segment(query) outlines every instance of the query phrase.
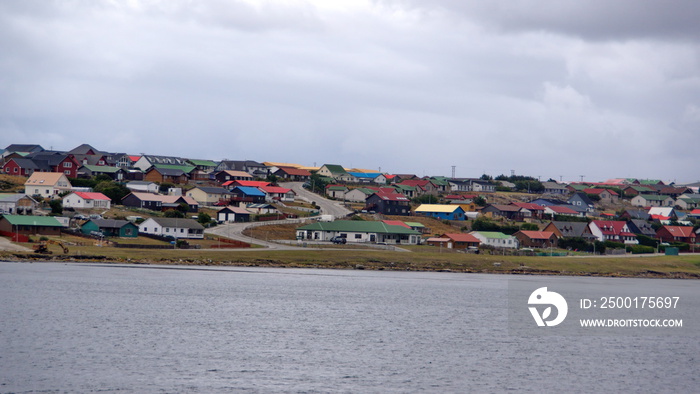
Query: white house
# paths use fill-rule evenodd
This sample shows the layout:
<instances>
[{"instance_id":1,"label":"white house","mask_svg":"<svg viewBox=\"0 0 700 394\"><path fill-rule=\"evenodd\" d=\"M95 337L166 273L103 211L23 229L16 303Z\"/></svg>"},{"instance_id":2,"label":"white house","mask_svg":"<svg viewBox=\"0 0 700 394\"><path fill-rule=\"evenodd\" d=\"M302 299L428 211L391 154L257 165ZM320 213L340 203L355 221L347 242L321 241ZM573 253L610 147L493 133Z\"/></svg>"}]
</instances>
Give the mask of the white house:
<instances>
[{"instance_id":1,"label":"white house","mask_svg":"<svg viewBox=\"0 0 700 394\"><path fill-rule=\"evenodd\" d=\"M73 192L63 197L63 207L77 208L92 209L90 208L110 209L111 203L111 199L103 194L95 192Z\"/></svg>"},{"instance_id":2,"label":"white house","mask_svg":"<svg viewBox=\"0 0 700 394\"><path fill-rule=\"evenodd\" d=\"M674 199L669 196L661 195L652 195L640 194L631 199L631 203L633 206L642 207L673 207L674 203L675 203Z\"/></svg>"},{"instance_id":3,"label":"white house","mask_svg":"<svg viewBox=\"0 0 700 394\"><path fill-rule=\"evenodd\" d=\"M139 225L139 233L149 234L161 236L170 236L176 238L199 239L203 239L204 227L199 223L192 219L170 218L149 218Z\"/></svg>"},{"instance_id":4,"label":"white house","mask_svg":"<svg viewBox=\"0 0 700 394\"><path fill-rule=\"evenodd\" d=\"M45 198L57 198L60 193L72 190L72 186L64 173L44 172L34 172L25 183L25 194L30 195L40 195Z\"/></svg>"},{"instance_id":5,"label":"white house","mask_svg":"<svg viewBox=\"0 0 700 394\"><path fill-rule=\"evenodd\" d=\"M126 184L126 186L129 190L139 192L154 193L158 193L159 189L159 185L155 182L143 181L131 181Z\"/></svg>"},{"instance_id":6,"label":"white house","mask_svg":"<svg viewBox=\"0 0 700 394\"><path fill-rule=\"evenodd\" d=\"M511 235L507 235L503 233L499 232L475 231L468 233L480 240L482 245L484 244L492 246L498 248L512 248L516 249L520 246L517 238Z\"/></svg>"}]
</instances>

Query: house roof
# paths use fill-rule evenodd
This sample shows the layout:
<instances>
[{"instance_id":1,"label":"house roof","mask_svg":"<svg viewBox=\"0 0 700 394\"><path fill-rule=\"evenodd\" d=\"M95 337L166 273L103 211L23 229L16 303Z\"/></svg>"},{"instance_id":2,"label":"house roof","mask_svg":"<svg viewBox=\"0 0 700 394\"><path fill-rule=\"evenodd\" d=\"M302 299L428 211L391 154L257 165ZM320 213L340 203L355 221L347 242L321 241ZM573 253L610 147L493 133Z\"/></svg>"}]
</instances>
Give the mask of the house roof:
<instances>
[{"instance_id":1,"label":"house roof","mask_svg":"<svg viewBox=\"0 0 700 394\"><path fill-rule=\"evenodd\" d=\"M151 171L155 171L165 176L170 176L177 177L182 176L186 174L186 172L181 169L166 168L154 166L149 172Z\"/></svg>"},{"instance_id":2,"label":"house roof","mask_svg":"<svg viewBox=\"0 0 700 394\"><path fill-rule=\"evenodd\" d=\"M670 234L676 237L681 237L686 238L694 236L693 227L689 226L667 226L669 225L661 227L664 229Z\"/></svg>"},{"instance_id":3,"label":"house roof","mask_svg":"<svg viewBox=\"0 0 700 394\"><path fill-rule=\"evenodd\" d=\"M239 180L233 180L235 181L230 181L231 183L239 186L254 187L262 187L269 186L270 182L265 181L261 181Z\"/></svg>"},{"instance_id":4,"label":"house roof","mask_svg":"<svg viewBox=\"0 0 700 394\"><path fill-rule=\"evenodd\" d=\"M422 204L417 208L416 208L415 212L425 212L448 213L452 213L459 209L462 210L462 209L459 205L441 204Z\"/></svg>"},{"instance_id":5,"label":"house roof","mask_svg":"<svg viewBox=\"0 0 700 394\"><path fill-rule=\"evenodd\" d=\"M579 213L578 212L568 207L564 206L549 206L545 208L548 209L552 211L557 214L570 215L576 215Z\"/></svg>"},{"instance_id":6,"label":"house roof","mask_svg":"<svg viewBox=\"0 0 700 394\"><path fill-rule=\"evenodd\" d=\"M478 231L473 231L469 234L478 234L486 238L491 239L509 239L514 238L510 235L508 235L500 232Z\"/></svg>"},{"instance_id":7,"label":"house roof","mask_svg":"<svg viewBox=\"0 0 700 394\"><path fill-rule=\"evenodd\" d=\"M83 165L82 168L85 168L92 172L113 173L115 173L119 171L123 171L123 169L118 167L110 166L85 165Z\"/></svg>"},{"instance_id":8,"label":"house roof","mask_svg":"<svg viewBox=\"0 0 700 394\"><path fill-rule=\"evenodd\" d=\"M532 211L544 211L545 207L532 203L517 202L513 202L512 205Z\"/></svg>"},{"instance_id":9,"label":"house roof","mask_svg":"<svg viewBox=\"0 0 700 394\"><path fill-rule=\"evenodd\" d=\"M56 185L61 178L66 178L64 173L48 172L34 172L28 179L25 183L25 185Z\"/></svg>"},{"instance_id":10,"label":"house roof","mask_svg":"<svg viewBox=\"0 0 700 394\"><path fill-rule=\"evenodd\" d=\"M588 194L599 195L605 192L607 192L612 195L615 196L619 196L619 194L613 190L606 189L600 188L588 188L583 190L583 192Z\"/></svg>"},{"instance_id":11,"label":"house roof","mask_svg":"<svg viewBox=\"0 0 700 394\"><path fill-rule=\"evenodd\" d=\"M192 219L172 218L149 218L154 221L163 227L178 228L184 228L202 230L205 228L201 224L196 221Z\"/></svg>"},{"instance_id":12,"label":"house roof","mask_svg":"<svg viewBox=\"0 0 700 394\"><path fill-rule=\"evenodd\" d=\"M76 192L72 193L86 200L101 200L110 201L111 199L102 193L96 192Z\"/></svg>"},{"instance_id":13,"label":"house roof","mask_svg":"<svg viewBox=\"0 0 700 394\"><path fill-rule=\"evenodd\" d=\"M16 202L20 200L25 197L36 203L36 201L30 196L24 193L3 193L1 194L0 195L0 201L5 202Z\"/></svg>"},{"instance_id":14,"label":"house roof","mask_svg":"<svg viewBox=\"0 0 700 394\"><path fill-rule=\"evenodd\" d=\"M36 226L47 227L62 227L62 224L58 220L53 217L49 216L37 216L15 215L3 215L2 217L6 220L12 225Z\"/></svg>"},{"instance_id":15,"label":"house roof","mask_svg":"<svg viewBox=\"0 0 700 394\"><path fill-rule=\"evenodd\" d=\"M455 242L474 243L481 243L481 241L477 238L471 234L465 233L448 233L441 235L441 237L445 237L450 239Z\"/></svg>"},{"instance_id":16,"label":"house roof","mask_svg":"<svg viewBox=\"0 0 700 394\"><path fill-rule=\"evenodd\" d=\"M608 235L623 235L634 236L635 234L629 232L625 232L624 230L627 223L624 221L600 220L595 220L591 222L591 223L600 229L603 234Z\"/></svg>"},{"instance_id":17,"label":"house roof","mask_svg":"<svg viewBox=\"0 0 700 394\"><path fill-rule=\"evenodd\" d=\"M261 186L263 187L259 187L259 189L266 193L268 193L284 194L288 193L292 190L290 189L277 186Z\"/></svg>"},{"instance_id":18,"label":"house roof","mask_svg":"<svg viewBox=\"0 0 700 394\"><path fill-rule=\"evenodd\" d=\"M118 229L130 224L136 227L137 226L130 222L125 220L103 219L92 219L82 225L92 222L100 228L107 228Z\"/></svg>"},{"instance_id":19,"label":"house roof","mask_svg":"<svg viewBox=\"0 0 700 394\"><path fill-rule=\"evenodd\" d=\"M185 202L190 205L198 205L198 202L190 197L184 196L173 196L142 192L133 192L129 194L132 195L143 201L160 201L165 204L173 204L181 199Z\"/></svg>"},{"instance_id":20,"label":"house roof","mask_svg":"<svg viewBox=\"0 0 700 394\"><path fill-rule=\"evenodd\" d=\"M341 165L331 164L325 164L326 169L332 173L333 174L344 174L347 172L346 171Z\"/></svg>"},{"instance_id":21,"label":"house roof","mask_svg":"<svg viewBox=\"0 0 700 394\"><path fill-rule=\"evenodd\" d=\"M508 205L494 204L490 204L489 206L503 212L517 212L521 210L522 208L515 205Z\"/></svg>"},{"instance_id":22,"label":"house roof","mask_svg":"<svg viewBox=\"0 0 700 394\"><path fill-rule=\"evenodd\" d=\"M237 186L232 190L239 190L244 194L250 196L255 196L264 197L265 193L259 189L255 187L243 186Z\"/></svg>"},{"instance_id":23,"label":"house roof","mask_svg":"<svg viewBox=\"0 0 700 394\"><path fill-rule=\"evenodd\" d=\"M253 179L253 176L248 173L243 171L231 170L225 170L223 172L230 176L235 177L246 178Z\"/></svg>"},{"instance_id":24,"label":"house roof","mask_svg":"<svg viewBox=\"0 0 700 394\"><path fill-rule=\"evenodd\" d=\"M204 160L190 159L189 162L196 166L211 167L215 167L219 164L215 162L210 160Z\"/></svg>"},{"instance_id":25,"label":"house roof","mask_svg":"<svg viewBox=\"0 0 700 394\"><path fill-rule=\"evenodd\" d=\"M242 214L249 215L252 213L241 207L231 206L227 206L216 212L223 212L225 211L232 212L236 214Z\"/></svg>"},{"instance_id":26,"label":"house roof","mask_svg":"<svg viewBox=\"0 0 700 394\"><path fill-rule=\"evenodd\" d=\"M281 171L288 175L299 176L310 176L311 174L310 172L304 169L297 168L293 167L278 167L280 172Z\"/></svg>"},{"instance_id":27,"label":"house roof","mask_svg":"<svg viewBox=\"0 0 700 394\"><path fill-rule=\"evenodd\" d=\"M663 201L670 198L672 198L666 195L657 195L645 194L641 194L636 197L643 198L644 200L651 201Z\"/></svg>"},{"instance_id":28,"label":"house roof","mask_svg":"<svg viewBox=\"0 0 700 394\"><path fill-rule=\"evenodd\" d=\"M39 145L33 144L11 144L5 148L6 151L13 152L24 152L41 151L45 150Z\"/></svg>"},{"instance_id":29,"label":"house roof","mask_svg":"<svg viewBox=\"0 0 700 394\"><path fill-rule=\"evenodd\" d=\"M349 172L347 173L359 179L374 179L381 175L380 173L374 173L356 172Z\"/></svg>"},{"instance_id":30,"label":"house roof","mask_svg":"<svg viewBox=\"0 0 700 394\"><path fill-rule=\"evenodd\" d=\"M230 194L230 191L224 188L220 187L198 187L191 189L193 190L198 189L208 194Z\"/></svg>"},{"instance_id":31,"label":"house roof","mask_svg":"<svg viewBox=\"0 0 700 394\"><path fill-rule=\"evenodd\" d=\"M588 222L573 222L553 221L552 224L561 232L563 237L584 237L588 228ZM591 234L589 237L593 237Z\"/></svg>"},{"instance_id":32,"label":"house roof","mask_svg":"<svg viewBox=\"0 0 700 394\"><path fill-rule=\"evenodd\" d=\"M154 167L161 169L180 170L183 172L188 174L197 169L196 168L195 166L194 166L183 164L184 165L168 164L154 164Z\"/></svg>"},{"instance_id":33,"label":"house roof","mask_svg":"<svg viewBox=\"0 0 700 394\"><path fill-rule=\"evenodd\" d=\"M318 222L300 227L297 230L328 231L334 231L361 232L372 233L395 234L416 235L420 235L420 232L401 226L393 225L389 225L383 222L369 221L339 220L331 222Z\"/></svg>"},{"instance_id":34,"label":"house roof","mask_svg":"<svg viewBox=\"0 0 700 394\"><path fill-rule=\"evenodd\" d=\"M379 191L372 193L382 200L387 201L391 201L410 202L410 199L404 195L400 193L395 193Z\"/></svg>"},{"instance_id":35,"label":"house roof","mask_svg":"<svg viewBox=\"0 0 700 394\"><path fill-rule=\"evenodd\" d=\"M402 221L396 220L382 220L383 223L390 225L402 226L407 228L411 228L412 227Z\"/></svg>"},{"instance_id":36,"label":"house roof","mask_svg":"<svg viewBox=\"0 0 700 394\"><path fill-rule=\"evenodd\" d=\"M551 238L554 234L553 232L545 231L534 231L520 230L519 232L527 237L531 239L542 239L546 240Z\"/></svg>"}]
</instances>

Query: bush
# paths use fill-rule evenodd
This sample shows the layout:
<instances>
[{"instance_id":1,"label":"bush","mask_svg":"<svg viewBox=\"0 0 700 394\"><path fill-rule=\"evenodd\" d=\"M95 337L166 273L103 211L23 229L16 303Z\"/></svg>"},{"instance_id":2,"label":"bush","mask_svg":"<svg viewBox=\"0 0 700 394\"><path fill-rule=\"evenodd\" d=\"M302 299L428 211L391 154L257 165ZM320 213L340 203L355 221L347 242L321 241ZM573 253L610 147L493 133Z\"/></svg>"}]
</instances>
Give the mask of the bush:
<instances>
[{"instance_id":1,"label":"bush","mask_svg":"<svg viewBox=\"0 0 700 394\"><path fill-rule=\"evenodd\" d=\"M521 231L522 230L529 231L537 231L539 230L539 226L537 224L531 223L525 223L520 226Z\"/></svg>"},{"instance_id":2,"label":"bush","mask_svg":"<svg viewBox=\"0 0 700 394\"><path fill-rule=\"evenodd\" d=\"M650 246L640 245L632 245L627 248L627 251L632 253L633 254L651 254L655 252L655 248Z\"/></svg>"}]
</instances>

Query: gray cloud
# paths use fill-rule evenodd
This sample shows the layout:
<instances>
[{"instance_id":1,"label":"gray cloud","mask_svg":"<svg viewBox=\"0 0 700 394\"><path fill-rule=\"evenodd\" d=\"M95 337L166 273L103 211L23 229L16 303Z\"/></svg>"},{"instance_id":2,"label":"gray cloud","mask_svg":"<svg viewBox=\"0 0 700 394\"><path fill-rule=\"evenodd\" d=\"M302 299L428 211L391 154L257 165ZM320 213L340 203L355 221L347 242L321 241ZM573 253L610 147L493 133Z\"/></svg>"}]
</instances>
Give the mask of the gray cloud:
<instances>
[{"instance_id":1,"label":"gray cloud","mask_svg":"<svg viewBox=\"0 0 700 394\"><path fill-rule=\"evenodd\" d=\"M328 163L426 175L448 175L455 164L458 177L515 172L574 180L633 176L694 181L698 177L688 148L699 144L700 78L697 41L685 14L676 16L660 9L655 27L644 27L653 12L646 7L627 5L628 21L616 26L611 15L625 14L619 6L587 1L585 7L572 2L547 3L515 2L357 2L337 3L299 1L282 4L219 1L45 2L0 2L0 145L31 142L66 150L86 141L104 150L180 155L199 158L286 161L310 165Z\"/></svg>"}]
</instances>

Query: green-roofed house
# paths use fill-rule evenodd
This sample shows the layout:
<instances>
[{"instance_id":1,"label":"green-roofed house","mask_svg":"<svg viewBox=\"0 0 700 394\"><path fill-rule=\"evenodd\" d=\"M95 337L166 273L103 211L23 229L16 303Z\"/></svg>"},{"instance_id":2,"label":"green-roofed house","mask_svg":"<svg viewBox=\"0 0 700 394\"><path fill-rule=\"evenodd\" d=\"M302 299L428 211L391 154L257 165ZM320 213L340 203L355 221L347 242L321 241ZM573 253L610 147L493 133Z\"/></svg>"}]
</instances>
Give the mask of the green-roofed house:
<instances>
[{"instance_id":1,"label":"green-roofed house","mask_svg":"<svg viewBox=\"0 0 700 394\"><path fill-rule=\"evenodd\" d=\"M98 175L107 175L112 179L116 181L122 181L125 177L126 171L122 168L110 166L86 165L82 165L78 170L77 174L78 178L91 178Z\"/></svg>"},{"instance_id":2,"label":"green-roofed house","mask_svg":"<svg viewBox=\"0 0 700 394\"><path fill-rule=\"evenodd\" d=\"M517 249L519 245L518 239L516 237L499 232L477 231L473 231L469 233L481 241L481 243L492 246L498 248L510 248Z\"/></svg>"},{"instance_id":3,"label":"green-roofed house","mask_svg":"<svg viewBox=\"0 0 700 394\"><path fill-rule=\"evenodd\" d=\"M331 198L339 199L343 199L346 193L349 192L349 188L343 185L331 184L326 186L326 195Z\"/></svg>"},{"instance_id":4,"label":"green-roofed house","mask_svg":"<svg viewBox=\"0 0 700 394\"><path fill-rule=\"evenodd\" d=\"M99 233L107 237L119 237L136 238L138 235L139 227L133 223L125 220L103 219L91 219L82 225L80 229L82 233L87 235Z\"/></svg>"},{"instance_id":5,"label":"green-roofed house","mask_svg":"<svg viewBox=\"0 0 700 394\"><path fill-rule=\"evenodd\" d=\"M382 222L372 221L359 221L339 220L331 222L318 222L297 228L297 239L301 240L324 241L329 241L334 237L338 237L345 238L348 243L383 243L392 244L415 245L420 243L422 233L404 226L394 225L390 225Z\"/></svg>"},{"instance_id":6,"label":"green-roofed house","mask_svg":"<svg viewBox=\"0 0 700 394\"><path fill-rule=\"evenodd\" d=\"M337 182L350 183L357 183L359 180L354 176L348 173L341 165L329 164L325 164L316 172L321 176L328 177L333 179Z\"/></svg>"},{"instance_id":7,"label":"green-roofed house","mask_svg":"<svg viewBox=\"0 0 700 394\"><path fill-rule=\"evenodd\" d=\"M11 233L17 233L23 235L36 235L59 236L63 226L56 218L48 216L5 215L4 215L0 219L0 233L4 234Z\"/></svg>"},{"instance_id":8,"label":"green-roofed house","mask_svg":"<svg viewBox=\"0 0 700 394\"><path fill-rule=\"evenodd\" d=\"M639 207L674 207L675 200L669 196L663 195L641 194L631 199L631 205Z\"/></svg>"}]
</instances>

